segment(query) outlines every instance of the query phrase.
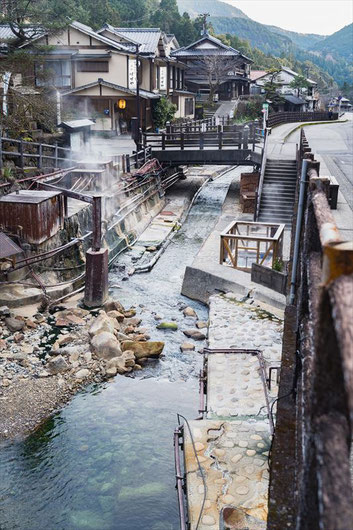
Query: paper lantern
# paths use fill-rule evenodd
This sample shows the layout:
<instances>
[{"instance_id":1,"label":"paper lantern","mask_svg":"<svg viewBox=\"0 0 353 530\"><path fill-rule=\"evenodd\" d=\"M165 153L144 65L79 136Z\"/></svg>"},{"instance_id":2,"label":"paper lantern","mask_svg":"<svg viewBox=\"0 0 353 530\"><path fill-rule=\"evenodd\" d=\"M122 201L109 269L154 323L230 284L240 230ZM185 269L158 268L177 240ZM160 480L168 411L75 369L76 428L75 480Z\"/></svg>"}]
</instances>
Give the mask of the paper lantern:
<instances>
[{"instance_id":1,"label":"paper lantern","mask_svg":"<svg viewBox=\"0 0 353 530\"><path fill-rule=\"evenodd\" d=\"M125 109L126 107L126 100L124 99L119 99L118 104L119 109Z\"/></svg>"}]
</instances>

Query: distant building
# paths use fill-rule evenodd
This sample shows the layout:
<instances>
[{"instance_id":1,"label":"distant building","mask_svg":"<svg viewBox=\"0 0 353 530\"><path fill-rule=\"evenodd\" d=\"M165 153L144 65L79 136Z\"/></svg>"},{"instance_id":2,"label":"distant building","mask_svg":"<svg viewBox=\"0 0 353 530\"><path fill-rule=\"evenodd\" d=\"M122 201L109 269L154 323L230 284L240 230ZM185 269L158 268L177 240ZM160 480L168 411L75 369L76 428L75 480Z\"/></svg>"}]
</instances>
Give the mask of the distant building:
<instances>
[{"instance_id":1,"label":"distant building","mask_svg":"<svg viewBox=\"0 0 353 530\"><path fill-rule=\"evenodd\" d=\"M91 130L121 133L129 129L131 118L137 114L136 82L137 80L136 55L138 47L139 61L138 75L140 91L140 111L142 128L147 129L153 126L152 113L153 102L165 96L178 105L177 117L194 117L194 94L185 91L184 80L186 66L176 58L171 56L171 51L179 47L175 35L168 35L157 28L115 28L107 24L97 32L88 26L74 21L59 34L49 35L43 31L35 37L36 48L35 53L41 53L41 61L33 76L33 87L49 87L60 92L63 108L72 109L72 118L85 118L95 120ZM0 29L0 41L3 34L9 38L12 30L4 24ZM31 46L33 40L29 40L25 46ZM43 44L43 53L39 52Z\"/></svg>"},{"instance_id":2,"label":"distant building","mask_svg":"<svg viewBox=\"0 0 353 530\"><path fill-rule=\"evenodd\" d=\"M319 96L317 92L317 83L309 78L306 79L310 86L300 90L300 94L298 97L298 90L291 87L290 84L299 74L286 67L282 67L278 73L274 74L261 70L262 71L255 70L251 72L251 88L250 90L251 94L265 94L264 85L272 80L278 85L279 85L278 92L283 95L285 102L279 110L290 111L314 111L318 106L319 100Z\"/></svg>"},{"instance_id":3,"label":"distant building","mask_svg":"<svg viewBox=\"0 0 353 530\"><path fill-rule=\"evenodd\" d=\"M350 100L344 97L336 96L338 97L335 97L331 98L328 104L328 110L330 110L334 112L348 112L352 111L353 106L350 102Z\"/></svg>"},{"instance_id":4,"label":"distant building","mask_svg":"<svg viewBox=\"0 0 353 530\"><path fill-rule=\"evenodd\" d=\"M220 40L210 35L205 30L202 36L198 41L187 46L171 52L171 56L185 63L188 67L185 73L185 82L188 90L197 93L200 99L207 99L210 93L210 78L219 85L216 91L220 100L230 100L249 93L250 81L250 66L253 61L235 49L222 43Z\"/></svg>"}]
</instances>

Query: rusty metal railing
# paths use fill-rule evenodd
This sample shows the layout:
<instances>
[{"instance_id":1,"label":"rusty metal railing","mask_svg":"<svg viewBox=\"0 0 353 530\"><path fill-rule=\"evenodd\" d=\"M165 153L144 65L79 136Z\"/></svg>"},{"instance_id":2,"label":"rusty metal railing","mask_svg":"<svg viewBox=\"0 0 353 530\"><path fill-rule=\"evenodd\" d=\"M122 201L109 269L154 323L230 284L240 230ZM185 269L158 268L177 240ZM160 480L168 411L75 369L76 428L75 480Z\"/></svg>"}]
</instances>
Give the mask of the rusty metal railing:
<instances>
[{"instance_id":1,"label":"rusty metal railing","mask_svg":"<svg viewBox=\"0 0 353 530\"><path fill-rule=\"evenodd\" d=\"M306 196L300 239L299 256L293 305L287 304L283 345L281 376L277 412L277 424L272 451L268 530L292 526L302 530L325 529L345 530L353 525L353 497L350 458L353 416L353 242L344 240L338 229L329 204L329 179L319 177L319 166L302 134L299 151L302 157L308 158Z\"/></svg>"}]
</instances>

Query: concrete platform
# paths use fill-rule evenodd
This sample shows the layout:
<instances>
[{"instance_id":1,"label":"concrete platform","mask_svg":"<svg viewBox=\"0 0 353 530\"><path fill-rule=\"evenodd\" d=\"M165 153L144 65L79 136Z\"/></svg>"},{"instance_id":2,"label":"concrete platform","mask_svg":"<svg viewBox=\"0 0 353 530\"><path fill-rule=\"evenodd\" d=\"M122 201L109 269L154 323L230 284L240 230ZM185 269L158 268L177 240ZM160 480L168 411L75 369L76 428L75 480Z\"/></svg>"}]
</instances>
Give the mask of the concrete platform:
<instances>
[{"instance_id":1,"label":"concrete platform","mask_svg":"<svg viewBox=\"0 0 353 530\"><path fill-rule=\"evenodd\" d=\"M220 234L230 223L236 219L246 220L248 216L239 214L239 218L237 215L222 215L213 231L203 245L191 266L186 268L182 289L182 294L196 300L207 303L210 296L216 292L226 292L231 291L237 294L245 296L249 293L257 300L274 306L280 309L285 309L285 296L252 282L250 274L219 263ZM285 246L289 251L289 231L286 231L285 238Z\"/></svg>"},{"instance_id":2,"label":"concrete platform","mask_svg":"<svg viewBox=\"0 0 353 530\"><path fill-rule=\"evenodd\" d=\"M272 436L266 394L271 404L277 395L278 387L274 381L270 392L266 392L258 355L249 353L228 353L214 352L207 355L207 392L206 396L207 410L205 419L189 422L191 432L184 426L185 460L188 509L191 530L195 530L200 516L199 530L221 530L232 528L257 530L266 528L268 492L268 459ZM266 366L279 365L281 355L282 321L227 294L212 296L210 302L209 345L211 349L232 348L260 349L263 353L262 360ZM200 464L206 484L205 489L199 466ZM201 508L204 503L203 509L200 517Z\"/></svg>"}]
</instances>

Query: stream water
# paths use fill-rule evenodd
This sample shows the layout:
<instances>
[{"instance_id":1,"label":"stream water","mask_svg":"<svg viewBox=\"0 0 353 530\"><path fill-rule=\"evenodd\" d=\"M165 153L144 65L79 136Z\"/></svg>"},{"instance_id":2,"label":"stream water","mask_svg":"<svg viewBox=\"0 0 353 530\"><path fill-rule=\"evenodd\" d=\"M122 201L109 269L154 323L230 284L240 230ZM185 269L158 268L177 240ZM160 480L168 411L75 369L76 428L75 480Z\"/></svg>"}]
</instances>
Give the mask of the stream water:
<instances>
[{"instance_id":1,"label":"stream water","mask_svg":"<svg viewBox=\"0 0 353 530\"><path fill-rule=\"evenodd\" d=\"M68 406L48 420L39 430L23 441L3 444L0 453L0 530L77 530L178 530L179 523L174 474L173 431L177 421L177 411L190 418L197 416L198 400L197 376L202 363L202 356L198 352L204 343L196 344L196 352L180 354L180 344L186 339L181 330L194 326L194 320L185 319L181 311L187 304L195 309L200 320L208 320L207 308L180 295L180 291L185 267L191 263L203 242L217 221L229 186L239 170L233 170L205 186L194 205L184 225L150 273L133 275L127 279L126 272L138 255L138 248L125 253L110 274L111 295L127 306L136 306L138 315L154 340L162 340L166 343L163 357L128 377L117 376L112 382L91 386L76 396ZM167 321L175 320L180 328L176 331L156 330L156 313Z\"/></svg>"}]
</instances>

